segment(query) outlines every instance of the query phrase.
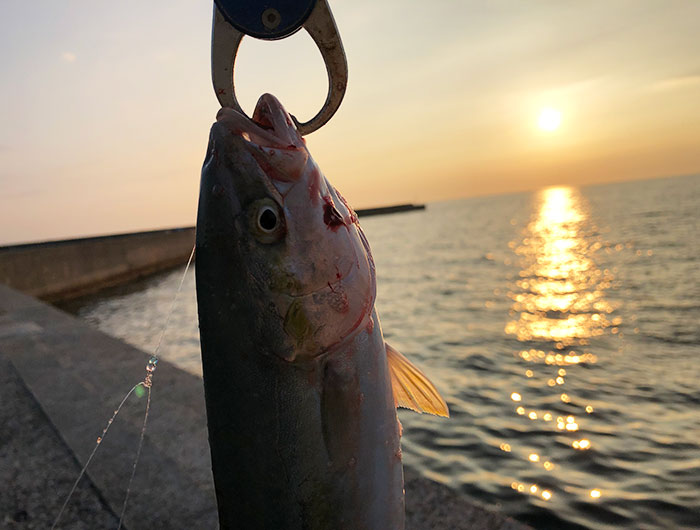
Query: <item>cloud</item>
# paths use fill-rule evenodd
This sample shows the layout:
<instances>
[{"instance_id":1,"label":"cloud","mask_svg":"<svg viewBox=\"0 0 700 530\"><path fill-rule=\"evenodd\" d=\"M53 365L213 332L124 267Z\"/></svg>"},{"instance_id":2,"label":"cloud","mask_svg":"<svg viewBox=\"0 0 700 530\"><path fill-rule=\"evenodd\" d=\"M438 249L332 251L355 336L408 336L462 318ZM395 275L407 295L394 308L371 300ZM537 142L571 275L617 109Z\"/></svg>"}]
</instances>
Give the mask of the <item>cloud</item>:
<instances>
[{"instance_id":1,"label":"cloud","mask_svg":"<svg viewBox=\"0 0 700 530\"><path fill-rule=\"evenodd\" d=\"M67 51L62 53L61 58L64 62L71 63L75 62L77 58L75 54Z\"/></svg>"},{"instance_id":2,"label":"cloud","mask_svg":"<svg viewBox=\"0 0 700 530\"><path fill-rule=\"evenodd\" d=\"M678 90L698 86L700 86L700 74L696 74L694 75L688 75L669 78L658 81L650 85L649 90L656 92Z\"/></svg>"}]
</instances>

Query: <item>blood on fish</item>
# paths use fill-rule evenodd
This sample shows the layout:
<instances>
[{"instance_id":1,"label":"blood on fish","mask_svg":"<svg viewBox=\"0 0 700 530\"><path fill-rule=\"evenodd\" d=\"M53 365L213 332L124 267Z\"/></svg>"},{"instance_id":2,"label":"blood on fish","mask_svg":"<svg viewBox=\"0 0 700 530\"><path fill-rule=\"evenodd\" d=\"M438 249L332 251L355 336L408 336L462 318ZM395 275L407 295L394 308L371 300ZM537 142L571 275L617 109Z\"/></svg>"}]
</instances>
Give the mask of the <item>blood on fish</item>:
<instances>
[{"instance_id":1,"label":"blood on fish","mask_svg":"<svg viewBox=\"0 0 700 530\"><path fill-rule=\"evenodd\" d=\"M345 226L345 221L336 208L331 197L327 195L323 197L325 203L324 208L324 222L331 230L335 231L341 226Z\"/></svg>"},{"instance_id":2,"label":"blood on fish","mask_svg":"<svg viewBox=\"0 0 700 530\"><path fill-rule=\"evenodd\" d=\"M367 334L370 335L373 333L374 327L374 320L370 318L366 327Z\"/></svg>"}]
</instances>

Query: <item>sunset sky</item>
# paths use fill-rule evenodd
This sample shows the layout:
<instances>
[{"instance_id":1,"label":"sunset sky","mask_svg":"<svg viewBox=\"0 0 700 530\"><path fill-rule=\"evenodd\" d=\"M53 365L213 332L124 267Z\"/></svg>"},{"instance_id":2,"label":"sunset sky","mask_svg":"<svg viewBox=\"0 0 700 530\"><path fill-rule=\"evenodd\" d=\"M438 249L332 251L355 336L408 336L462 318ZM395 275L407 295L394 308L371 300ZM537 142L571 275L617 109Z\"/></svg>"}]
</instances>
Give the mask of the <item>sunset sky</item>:
<instances>
[{"instance_id":1,"label":"sunset sky","mask_svg":"<svg viewBox=\"0 0 700 530\"><path fill-rule=\"evenodd\" d=\"M357 208L405 202L417 202L536 189L546 185L590 183L700 173L700 1L468 1L330 0L348 57L350 77L345 101L331 123L307 138L310 151L327 176ZM97 2L7 0L0 11L0 244L192 225L195 219L200 170L210 126L219 107L210 84L211 1L194 0ZM282 41L266 42L244 39L236 71L237 91L245 109L250 112L260 94L271 91L297 118L308 119L320 108L326 93L326 70L311 38L302 32ZM550 132L537 126L542 108L559 110L562 124Z\"/></svg>"}]
</instances>

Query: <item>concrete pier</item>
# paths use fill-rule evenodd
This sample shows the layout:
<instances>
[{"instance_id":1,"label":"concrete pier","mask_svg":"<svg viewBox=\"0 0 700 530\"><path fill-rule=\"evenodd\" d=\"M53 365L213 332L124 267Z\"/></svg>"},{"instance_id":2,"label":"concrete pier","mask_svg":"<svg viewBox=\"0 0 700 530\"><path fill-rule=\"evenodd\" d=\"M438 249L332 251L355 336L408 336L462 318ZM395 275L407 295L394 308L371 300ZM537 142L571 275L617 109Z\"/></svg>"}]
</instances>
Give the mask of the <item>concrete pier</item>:
<instances>
[{"instance_id":1,"label":"concrete pier","mask_svg":"<svg viewBox=\"0 0 700 530\"><path fill-rule=\"evenodd\" d=\"M88 324L35 299L0 284L0 398L3 427L0 431L0 526L12 528L49 528L77 475L101 436L100 448L87 471L88 483L82 483L59 528L116 528L140 435L146 398L132 395L105 436L101 433L123 396L144 377L148 354L91 328ZM125 520L127 529L214 529L218 524L210 462L201 379L160 360L153 379L152 404L140 462L132 486ZM407 530L524 530L526 526L473 505L453 490L423 478L406 469Z\"/></svg>"},{"instance_id":2,"label":"concrete pier","mask_svg":"<svg viewBox=\"0 0 700 530\"><path fill-rule=\"evenodd\" d=\"M0 283L48 301L64 300L130 281L180 264L186 261L194 245L194 227L173 229L27 244L0 247Z\"/></svg>"}]
</instances>

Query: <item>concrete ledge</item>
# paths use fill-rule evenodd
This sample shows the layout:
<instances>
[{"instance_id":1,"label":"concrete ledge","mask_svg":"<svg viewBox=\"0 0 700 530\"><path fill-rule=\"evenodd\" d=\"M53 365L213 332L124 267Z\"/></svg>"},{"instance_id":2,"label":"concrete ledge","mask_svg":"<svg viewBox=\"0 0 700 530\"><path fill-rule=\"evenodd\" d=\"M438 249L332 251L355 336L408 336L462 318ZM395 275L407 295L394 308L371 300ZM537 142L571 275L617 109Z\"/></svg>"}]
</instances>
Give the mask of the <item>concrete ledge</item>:
<instances>
[{"instance_id":1,"label":"concrete ledge","mask_svg":"<svg viewBox=\"0 0 700 530\"><path fill-rule=\"evenodd\" d=\"M132 386L144 378L148 354L104 334L65 313L0 285L0 355L9 359L27 387L64 442L82 465L87 459L113 411ZM151 410L141 458L130 496L126 519L127 528L216 528L217 519L207 437L202 386L200 379L162 361L155 374ZM95 458L88 469L88 476L114 513L120 513L141 429L145 400L131 396L105 437ZM44 488L46 501L56 504L56 514L71 484L63 484L61 489L50 487L52 469L47 469L45 476L37 477L37 488Z\"/></svg>"},{"instance_id":2,"label":"concrete ledge","mask_svg":"<svg viewBox=\"0 0 700 530\"><path fill-rule=\"evenodd\" d=\"M194 245L194 227L68 240L0 247L0 282L24 293L50 301L62 300L79 296L110 286L130 281L180 264L187 260Z\"/></svg>"},{"instance_id":3,"label":"concrete ledge","mask_svg":"<svg viewBox=\"0 0 700 530\"><path fill-rule=\"evenodd\" d=\"M5 497L0 504L0 523L13 528L45 527L58 512L79 467L66 465L65 454L72 453L81 465L86 461L112 412L129 389L144 377L148 354L93 329L89 325L35 299L0 284L0 369L11 364L14 370L3 370L5 379L14 384L0 384L3 418L25 417L29 420L8 423L10 435L0 435L0 474L4 491L30 491L33 500ZM133 483L125 521L128 529L214 529L218 525L211 471L201 379L160 360L154 376L151 411L140 463ZM120 513L141 429L145 398L131 397L103 440L87 474L96 490L84 485L62 523L61 528L114 528L114 514ZM455 492L406 470L407 530L447 529L452 530L524 530L526 526L475 506ZM19 377L28 391L19 389ZM35 517L22 527L25 517ZM48 458L50 454L65 455L60 458ZM30 439L35 445L24 446Z\"/></svg>"},{"instance_id":4,"label":"concrete ledge","mask_svg":"<svg viewBox=\"0 0 700 530\"><path fill-rule=\"evenodd\" d=\"M72 454L41 410L8 359L0 354L0 440L0 529L43 529L50 528L60 509L59 493L67 492L78 475L80 467ZM58 528L82 529L117 528L118 518L105 503L97 489L87 480L83 480L77 488L72 501L65 511Z\"/></svg>"}]
</instances>

